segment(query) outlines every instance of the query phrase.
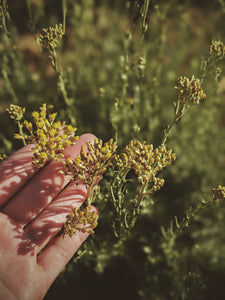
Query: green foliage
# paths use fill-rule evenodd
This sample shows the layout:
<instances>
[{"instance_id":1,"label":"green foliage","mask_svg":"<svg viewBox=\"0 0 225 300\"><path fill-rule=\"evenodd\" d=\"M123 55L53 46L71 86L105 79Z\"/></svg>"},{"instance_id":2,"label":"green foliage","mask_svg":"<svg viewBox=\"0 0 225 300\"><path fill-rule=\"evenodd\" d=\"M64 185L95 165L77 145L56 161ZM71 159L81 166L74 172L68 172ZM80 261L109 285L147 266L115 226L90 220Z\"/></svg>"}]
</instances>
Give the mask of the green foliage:
<instances>
[{"instance_id":1,"label":"green foliage","mask_svg":"<svg viewBox=\"0 0 225 300\"><path fill-rule=\"evenodd\" d=\"M113 138L117 141L119 154L133 140L146 141L146 145L154 144L154 150L164 144L176 154L177 160L162 172L165 183L162 189L154 193L145 194L138 209L138 216L131 232L123 231L125 211L132 214L142 183L133 169L121 174L115 164L106 171L95 193L94 202L99 212L99 224L94 233L81 248L47 294L46 299L56 299L76 291L79 299L187 299L222 299L225 275L224 202L216 200L223 194L223 187L214 188L220 184L225 186L224 159L225 147L224 118L225 72L224 55L225 32L224 27L224 1L215 0L210 2L178 1L96 1L92 0L80 1L65 0L61 2L29 0L25 2L0 1L0 70L0 152L8 155L22 146L20 142L12 139L17 128L6 111L10 104L26 108L26 112L36 110L47 101L47 112L57 111L58 119L77 127L79 135L85 132L91 132L104 141ZM114 235L115 225L122 230L118 237Z\"/></svg>"}]
</instances>

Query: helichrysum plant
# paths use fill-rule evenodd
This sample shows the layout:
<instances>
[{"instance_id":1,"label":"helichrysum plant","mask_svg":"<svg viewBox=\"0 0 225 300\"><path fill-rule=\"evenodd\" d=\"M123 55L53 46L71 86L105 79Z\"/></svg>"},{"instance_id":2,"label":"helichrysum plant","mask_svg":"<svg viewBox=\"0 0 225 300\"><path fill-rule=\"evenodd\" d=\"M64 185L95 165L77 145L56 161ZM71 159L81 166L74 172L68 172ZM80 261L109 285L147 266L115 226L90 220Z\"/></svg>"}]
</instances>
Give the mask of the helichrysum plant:
<instances>
[{"instance_id":1,"label":"helichrysum plant","mask_svg":"<svg viewBox=\"0 0 225 300\"><path fill-rule=\"evenodd\" d=\"M41 33L39 36L39 41L41 45L42 49L47 49L52 66L56 73L58 78L58 88L61 93L62 93L63 99L66 105L66 110L70 121L74 126L76 123L76 118L75 116L76 112L74 109L74 99L69 96L68 93L66 85L68 80L65 78L64 73L59 63L57 58L57 54L56 50L60 41L61 41L65 33L65 29L62 24L57 24L54 26L50 26L47 28L43 28ZM64 23L65 21L65 15L64 17Z\"/></svg>"},{"instance_id":2,"label":"helichrysum plant","mask_svg":"<svg viewBox=\"0 0 225 300\"><path fill-rule=\"evenodd\" d=\"M117 144L111 139L103 144L102 140L96 138L93 144L89 142L87 144L87 152L84 145L81 148L80 154L73 160L70 158L63 162L65 168L59 172L69 176L70 180L75 182L76 185L81 184L85 184L87 191L87 199L85 202L86 207L83 210L75 208L67 217L67 221L64 225L64 233L68 233L71 237L75 233L77 229L83 231L90 233L93 233L93 229L97 226L97 216L96 212L91 210L90 204L94 201L97 185L102 176L106 171L108 167L112 166L112 163L115 157L115 152L117 148Z\"/></svg>"},{"instance_id":3,"label":"helichrysum plant","mask_svg":"<svg viewBox=\"0 0 225 300\"><path fill-rule=\"evenodd\" d=\"M97 225L97 214L95 210L93 211L92 212L91 207L92 206L88 205L86 207L82 209L76 208L73 210L67 215L65 224L63 226L63 234L67 234L71 237L76 234L77 230L83 233L87 232L88 234L92 234L94 233L94 229Z\"/></svg>"},{"instance_id":4,"label":"helichrysum plant","mask_svg":"<svg viewBox=\"0 0 225 300\"><path fill-rule=\"evenodd\" d=\"M85 150L85 146L82 146L81 149L80 154L73 160L70 158L63 162L65 170L63 173L70 176L70 179L76 182L76 184L83 183L88 189L88 202L91 203L94 195L94 190L101 176L106 172L107 168L111 166L113 161L115 157L115 152L117 148L117 144L111 139L103 144L102 140L96 138L94 141L94 144L88 142L86 146L88 151Z\"/></svg>"},{"instance_id":5,"label":"helichrysum plant","mask_svg":"<svg viewBox=\"0 0 225 300\"><path fill-rule=\"evenodd\" d=\"M55 121L57 113L47 114L47 104L45 102L40 108L40 112L36 111L32 112L33 122L25 120L21 123L25 109L12 104L8 110L10 117L14 119L19 123L20 134L15 134L15 138L34 144L34 147L32 148L33 154L33 164L37 167L43 167L46 163L63 157L63 150L68 146L72 145L76 141L78 137L74 135L77 129L70 125L66 125L65 122Z\"/></svg>"},{"instance_id":6,"label":"helichrysum plant","mask_svg":"<svg viewBox=\"0 0 225 300\"><path fill-rule=\"evenodd\" d=\"M196 79L193 75L190 79L184 76L185 77L179 77L177 80L177 84L175 87L178 93L178 98L176 102L174 102L174 117L171 123L164 131L163 143L165 143L167 139L169 131L173 126L176 123L181 119L184 115L193 105L202 103L203 101L206 97L206 95L201 85L201 83L200 79Z\"/></svg>"},{"instance_id":7,"label":"helichrysum plant","mask_svg":"<svg viewBox=\"0 0 225 300\"><path fill-rule=\"evenodd\" d=\"M203 60L202 65L202 81L204 80L206 76L208 76L213 71L218 78L218 72L220 76L221 74L221 69L217 67L217 63L218 63L225 58L225 45L222 41L218 40L212 40L210 45L209 48L209 54L207 58Z\"/></svg>"},{"instance_id":8,"label":"helichrysum plant","mask_svg":"<svg viewBox=\"0 0 225 300\"><path fill-rule=\"evenodd\" d=\"M115 179L111 188L112 196L114 205L119 217L119 222L115 221L114 224L114 231L116 235L126 236L133 227L140 212L140 207L142 202L145 197L160 189L164 184L164 179L157 177L158 173L164 168L170 166L176 157L172 150L167 150L165 145L154 148L152 144L146 144L146 142L131 140L129 144L125 147L124 152L119 155L116 160L115 174ZM134 199L131 199L133 206L130 212L126 208L126 201L131 202L125 198L126 184L129 180L127 178L127 174L132 171L133 170L137 178L140 183L140 187L136 195L133 195ZM119 224L119 229L117 228Z\"/></svg>"},{"instance_id":9,"label":"helichrysum plant","mask_svg":"<svg viewBox=\"0 0 225 300\"><path fill-rule=\"evenodd\" d=\"M62 24L56 24L55 27L51 26L42 29L42 32L39 37L39 41L41 45L43 48L48 50L49 52L49 56L51 60L52 65L55 70L57 70L56 51L58 44L63 37L64 34Z\"/></svg>"},{"instance_id":10,"label":"helichrysum plant","mask_svg":"<svg viewBox=\"0 0 225 300\"><path fill-rule=\"evenodd\" d=\"M210 45L209 48L209 53L212 60L214 59L216 60L220 60L224 58L225 56L225 45L222 41L218 40L213 40Z\"/></svg>"},{"instance_id":11,"label":"helichrysum plant","mask_svg":"<svg viewBox=\"0 0 225 300\"><path fill-rule=\"evenodd\" d=\"M203 199L200 204L196 205L196 208L190 207L181 221L179 223L177 218L175 215L175 228L172 221L170 228L166 231L162 226L162 232L164 236L168 243L172 246L176 238L177 238L182 234L184 233L186 229L190 226L194 219L197 215L199 213L205 208L209 207L209 206L218 204L220 200L224 200L225 198L225 187L220 185L218 185L218 187L213 189L212 192L212 196L207 200Z\"/></svg>"},{"instance_id":12,"label":"helichrysum plant","mask_svg":"<svg viewBox=\"0 0 225 300\"><path fill-rule=\"evenodd\" d=\"M8 112L11 119L15 120L19 129L20 137L23 141L24 146L26 143L25 139L23 135L23 125L21 121L23 119L24 115L26 109L21 107L17 105L11 104L9 108L6 109L7 113Z\"/></svg>"}]
</instances>

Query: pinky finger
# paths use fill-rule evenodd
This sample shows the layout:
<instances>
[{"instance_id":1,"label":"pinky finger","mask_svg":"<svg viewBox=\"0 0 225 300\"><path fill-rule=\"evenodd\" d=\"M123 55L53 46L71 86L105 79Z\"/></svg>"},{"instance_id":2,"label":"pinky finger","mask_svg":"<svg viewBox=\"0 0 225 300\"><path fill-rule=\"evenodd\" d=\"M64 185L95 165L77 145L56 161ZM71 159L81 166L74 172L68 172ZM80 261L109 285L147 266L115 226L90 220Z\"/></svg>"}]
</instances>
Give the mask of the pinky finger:
<instances>
[{"instance_id":1,"label":"pinky finger","mask_svg":"<svg viewBox=\"0 0 225 300\"><path fill-rule=\"evenodd\" d=\"M65 266L76 252L89 235L88 233L83 233L78 230L72 238L65 234L64 238L62 234L53 239L41 253L37 258L37 262L42 268L44 272L47 286L51 287L50 286Z\"/></svg>"}]
</instances>

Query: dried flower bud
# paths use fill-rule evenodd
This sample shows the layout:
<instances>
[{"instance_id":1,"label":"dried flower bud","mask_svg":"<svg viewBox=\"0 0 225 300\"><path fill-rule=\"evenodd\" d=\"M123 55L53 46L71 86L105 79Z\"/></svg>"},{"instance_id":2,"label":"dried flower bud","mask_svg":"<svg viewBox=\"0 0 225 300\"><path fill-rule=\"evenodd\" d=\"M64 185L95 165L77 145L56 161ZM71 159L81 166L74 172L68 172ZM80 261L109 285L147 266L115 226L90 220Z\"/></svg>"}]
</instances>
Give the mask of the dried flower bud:
<instances>
[{"instance_id":1,"label":"dried flower bud","mask_svg":"<svg viewBox=\"0 0 225 300\"><path fill-rule=\"evenodd\" d=\"M190 79L186 77L179 77L177 80L177 84L175 87L176 90L177 88L179 95L179 99L182 105L189 105L198 104L203 101L206 97L206 95L203 90L200 83L200 80L195 78L193 75L191 79Z\"/></svg>"},{"instance_id":2,"label":"dried flower bud","mask_svg":"<svg viewBox=\"0 0 225 300\"><path fill-rule=\"evenodd\" d=\"M0 154L0 161L2 161L8 157L4 154Z\"/></svg>"},{"instance_id":3,"label":"dried flower bud","mask_svg":"<svg viewBox=\"0 0 225 300\"><path fill-rule=\"evenodd\" d=\"M209 50L210 56L220 58L218 59L222 59L225 55L225 46L223 42L219 41L215 41L213 40L210 45Z\"/></svg>"},{"instance_id":4,"label":"dried flower bud","mask_svg":"<svg viewBox=\"0 0 225 300\"><path fill-rule=\"evenodd\" d=\"M147 193L157 190L163 186L164 180L155 177L156 174L164 168L170 165L176 158L174 153L172 153L172 150L167 150L164 144L159 147L154 149L152 144L148 145L144 142L136 141L132 140L125 148L125 152L121 154L117 161L118 165L124 164L126 169L133 169L139 181L143 183L147 181L148 183L153 182L153 186Z\"/></svg>"},{"instance_id":5,"label":"dried flower bud","mask_svg":"<svg viewBox=\"0 0 225 300\"><path fill-rule=\"evenodd\" d=\"M55 51L56 48L59 42L62 38L64 34L62 24L56 24L56 26L54 27L43 28L42 31L42 32L39 37L39 40L42 45L42 47L47 48L50 52Z\"/></svg>"},{"instance_id":6,"label":"dried flower bud","mask_svg":"<svg viewBox=\"0 0 225 300\"><path fill-rule=\"evenodd\" d=\"M65 125L65 122L55 121L56 113L47 115L47 106L45 102L40 108L40 112L33 111L32 115L33 119L33 124L24 119L24 126L29 133L25 135L17 134L16 133L15 138L19 139L23 138L29 142L34 144L34 147L32 148L33 154L33 164L38 167L43 167L47 162L52 160L56 160L63 157L62 151L68 146L74 143L78 137L73 137L76 129L70 125ZM24 113L25 109L20 109L13 107L13 112L12 115L18 119Z\"/></svg>"},{"instance_id":7,"label":"dried flower bud","mask_svg":"<svg viewBox=\"0 0 225 300\"><path fill-rule=\"evenodd\" d=\"M213 202L216 203L217 203L219 199L225 199L225 187L220 185L218 187L212 190L213 192Z\"/></svg>"},{"instance_id":8,"label":"dried flower bud","mask_svg":"<svg viewBox=\"0 0 225 300\"><path fill-rule=\"evenodd\" d=\"M11 104L9 108L6 109L6 110L9 114L11 119L13 119L17 121L20 121L23 117L25 112L25 108L23 108L19 106Z\"/></svg>"},{"instance_id":9,"label":"dried flower bud","mask_svg":"<svg viewBox=\"0 0 225 300\"><path fill-rule=\"evenodd\" d=\"M70 178L78 183L77 180L81 183L81 182L87 186L92 186L96 184L98 180L107 169L107 168L111 166L113 161L115 157L114 152L116 151L117 145L112 139L107 142L103 145L102 140L95 138L93 146L91 143L87 143L88 153L83 145L81 148L80 154L74 160L68 159L64 164L65 174L70 176Z\"/></svg>"},{"instance_id":10,"label":"dried flower bud","mask_svg":"<svg viewBox=\"0 0 225 300\"><path fill-rule=\"evenodd\" d=\"M87 206L81 211L80 209L76 208L67 215L67 219L63 227L63 230L64 234L68 234L71 238L78 231L80 231L84 233L87 232L88 234L92 234L94 233L93 229L97 226L97 221L98 217L96 211L91 210L91 206Z\"/></svg>"}]
</instances>

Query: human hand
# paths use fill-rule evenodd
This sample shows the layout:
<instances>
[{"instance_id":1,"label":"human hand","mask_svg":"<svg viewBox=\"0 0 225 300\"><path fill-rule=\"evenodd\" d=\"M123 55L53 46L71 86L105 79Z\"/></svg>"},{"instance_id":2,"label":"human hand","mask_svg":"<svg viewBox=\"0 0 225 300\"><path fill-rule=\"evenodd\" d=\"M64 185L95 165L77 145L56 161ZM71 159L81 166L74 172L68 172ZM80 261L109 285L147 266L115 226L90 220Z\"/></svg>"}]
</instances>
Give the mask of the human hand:
<instances>
[{"instance_id":1,"label":"human hand","mask_svg":"<svg viewBox=\"0 0 225 300\"><path fill-rule=\"evenodd\" d=\"M3 161L0 166L0 299L9 300L14 299L31 300L42 299L59 273L81 245L88 238L88 233L77 232L72 238L63 235L60 231L68 213L74 208L80 206L86 198L86 189L83 185L75 186L64 175L57 173L62 167L61 162L55 161L50 163L42 169L35 168L32 163L32 145L27 145ZM81 136L75 145L66 148L64 152L65 157L69 156L73 159L80 151L80 147L88 142L92 142L95 137L89 133Z\"/></svg>"}]
</instances>

